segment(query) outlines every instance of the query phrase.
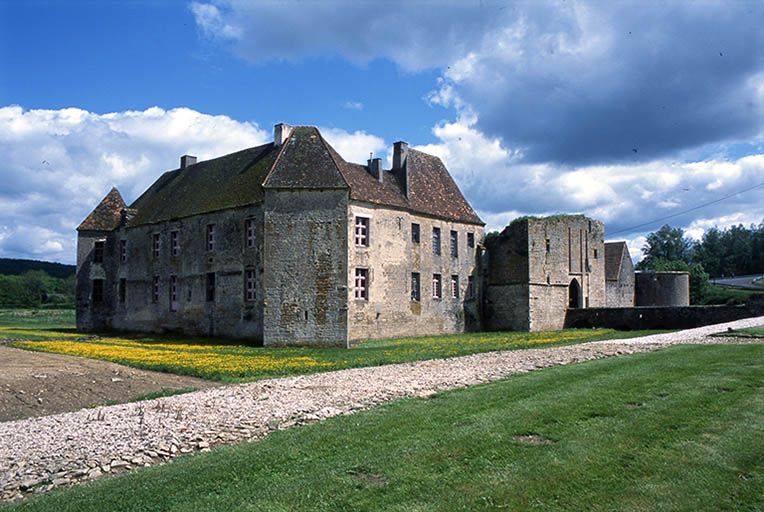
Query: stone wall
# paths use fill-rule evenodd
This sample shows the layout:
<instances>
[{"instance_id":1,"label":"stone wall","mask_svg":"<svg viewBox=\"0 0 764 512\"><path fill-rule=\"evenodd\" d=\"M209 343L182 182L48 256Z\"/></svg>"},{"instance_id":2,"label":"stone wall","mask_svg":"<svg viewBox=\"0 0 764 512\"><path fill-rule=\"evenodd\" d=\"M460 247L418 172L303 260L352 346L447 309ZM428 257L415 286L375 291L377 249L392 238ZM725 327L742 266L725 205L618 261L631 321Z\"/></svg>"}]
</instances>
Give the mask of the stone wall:
<instances>
[{"instance_id":1,"label":"stone wall","mask_svg":"<svg viewBox=\"0 0 764 512\"><path fill-rule=\"evenodd\" d=\"M265 293L264 337L266 345L305 345L346 347L348 343L348 269L347 252L349 231L347 218L348 206L348 190L288 190L266 189L264 219L265 245L264 249L265 269L264 279Z\"/></svg>"},{"instance_id":2,"label":"stone wall","mask_svg":"<svg viewBox=\"0 0 764 512\"><path fill-rule=\"evenodd\" d=\"M627 252L623 252L618 280L606 280L606 307L631 307L635 305L635 276L632 262Z\"/></svg>"},{"instance_id":3,"label":"stone wall","mask_svg":"<svg viewBox=\"0 0 764 512\"><path fill-rule=\"evenodd\" d=\"M476 328L478 323L477 298L479 292L476 265L476 250L483 237L483 226L449 222L364 203L351 202L347 216L348 258L347 272L349 341L369 339L462 332L470 328ZM357 247L354 239L355 219L360 216L369 219L369 247ZM369 270L369 295L367 300L355 298L355 272L357 268ZM420 301L411 299L412 271L420 274ZM433 255L433 227L441 229L441 255ZM433 299L433 276L436 272L441 275L442 299ZM450 234L452 230L457 232L457 257L452 256L450 250ZM467 296L468 276L475 276L475 299ZM451 298L451 276L458 276L458 298ZM420 236L418 244L412 241L412 223L419 224ZM475 247L467 247L467 233L474 234Z\"/></svg>"},{"instance_id":4,"label":"stone wall","mask_svg":"<svg viewBox=\"0 0 764 512\"><path fill-rule=\"evenodd\" d=\"M259 205L210 213L156 224L118 229L115 233L114 251L111 256L116 263L117 270L113 285L114 306L110 325L118 330L149 332L174 332L195 335L238 337L260 340L263 334L263 306L262 210ZM245 270L255 270L255 301L245 301ZM256 244L252 249L246 246L245 219L254 219L256 228ZM207 300L207 274L214 274L214 299ZM214 250L207 249L207 225L214 225ZM126 289L124 304L118 301L119 281L125 279ZM177 255L172 255L171 232L177 232L179 250ZM122 264L119 245L121 240L127 241L127 261ZM176 301L171 305L171 275L176 277ZM159 256L155 257L153 251L154 235L159 235ZM154 300L154 277L159 279L158 300Z\"/></svg>"},{"instance_id":5,"label":"stone wall","mask_svg":"<svg viewBox=\"0 0 764 512\"><path fill-rule=\"evenodd\" d=\"M568 310L564 327L573 328L610 328L622 330L663 329L686 329L764 315L764 302L759 301L743 305L687 306L679 307L641 307L619 308L596 308L573 310Z\"/></svg>"},{"instance_id":6,"label":"stone wall","mask_svg":"<svg viewBox=\"0 0 764 512\"><path fill-rule=\"evenodd\" d=\"M484 303L484 327L490 330L539 330L562 329L566 312L569 305L569 290L574 279L578 287L577 300L579 307L595 307L605 305L604 266L604 227L602 223L582 216L557 216L545 218L528 218L513 222L499 236L488 241L486 245L486 285Z\"/></svg>"},{"instance_id":7,"label":"stone wall","mask_svg":"<svg viewBox=\"0 0 764 512\"><path fill-rule=\"evenodd\" d=\"M77 329L81 331L93 331L111 328L111 315L116 303L116 292L114 288L115 262L113 255L115 250L115 238L113 233L105 231L79 231L77 242L77 265L75 290L76 304L76 321ZM93 281L97 279L104 280L103 302L93 302ZM93 261L94 246L97 241L104 243L103 263L97 263Z\"/></svg>"},{"instance_id":8,"label":"stone wall","mask_svg":"<svg viewBox=\"0 0 764 512\"><path fill-rule=\"evenodd\" d=\"M685 272L675 272L669 271L651 272L636 272L635 277L635 306L684 306L689 305L689 274Z\"/></svg>"}]
</instances>

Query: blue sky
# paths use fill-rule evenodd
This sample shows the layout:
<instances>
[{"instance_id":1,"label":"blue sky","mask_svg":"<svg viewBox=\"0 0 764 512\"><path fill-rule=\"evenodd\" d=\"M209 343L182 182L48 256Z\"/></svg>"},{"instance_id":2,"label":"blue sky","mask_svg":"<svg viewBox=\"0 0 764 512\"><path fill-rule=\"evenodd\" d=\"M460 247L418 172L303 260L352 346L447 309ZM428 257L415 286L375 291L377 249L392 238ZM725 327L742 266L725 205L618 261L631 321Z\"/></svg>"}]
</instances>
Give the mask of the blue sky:
<instances>
[{"instance_id":1,"label":"blue sky","mask_svg":"<svg viewBox=\"0 0 764 512\"><path fill-rule=\"evenodd\" d=\"M269 141L273 123L316 124L347 160L364 161L369 152L388 157L391 143L401 139L441 157L490 229L499 229L517 215L581 212L604 220L612 239L626 239L636 256L646 233L661 226L631 227L732 194L732 198L670 220L698 238L709 226L758 223L764 219L764 186L735 196L734 192L764 183L764 36L759 28L764 12L761 2L437 1L253 1L237 0L159 1L0 1L0 149L5 156L0 171L0 256L74 261L75 227L113 184L131 201L185 152L208 158Z\"/></svg>"}]
</instances>

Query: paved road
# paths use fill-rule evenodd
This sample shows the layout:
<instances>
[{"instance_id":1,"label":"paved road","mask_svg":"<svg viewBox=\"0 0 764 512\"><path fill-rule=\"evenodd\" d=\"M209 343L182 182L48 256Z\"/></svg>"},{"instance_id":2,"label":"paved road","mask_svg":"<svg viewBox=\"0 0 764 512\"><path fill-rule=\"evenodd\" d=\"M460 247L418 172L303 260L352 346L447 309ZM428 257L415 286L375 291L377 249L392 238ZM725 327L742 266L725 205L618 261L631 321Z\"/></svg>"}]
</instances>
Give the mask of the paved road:
<instances>
[{"instance_id":1,"label":"paved road","mask_svg":"<svg viewBox=\"0 0 764 512\"><path fill-rule=\"evenodd\" d=\"M754 283L753 280L764 276L761 274L755 274L757 275L740 276L729 278L724 278L712 279L711 282L718 285L723 286L733 287L754 290L759 290L764 291L764 285Z\"/></svg>"}]
</instances>

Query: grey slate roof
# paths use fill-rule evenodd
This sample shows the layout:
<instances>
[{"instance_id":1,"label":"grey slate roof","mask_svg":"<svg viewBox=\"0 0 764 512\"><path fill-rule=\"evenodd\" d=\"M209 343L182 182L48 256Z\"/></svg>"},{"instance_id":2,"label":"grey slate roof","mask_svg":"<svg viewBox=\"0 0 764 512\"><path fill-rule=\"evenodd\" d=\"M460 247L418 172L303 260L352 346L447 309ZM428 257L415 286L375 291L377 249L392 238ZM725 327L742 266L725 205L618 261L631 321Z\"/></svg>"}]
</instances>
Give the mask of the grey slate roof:
<instances>
[{"instance_id":1,"label":"grey slate roof","mask_svg":"<svg viewBox=\"0 0 764 512\"><path fill-rule=\"evenodd\" d=\"M384 171L383 183L373 177L366 166L347 162L323 138L316 127L297 126L281 146L267 144L192 165L187 168L166 172L130 206L137 211L129 225L149 224L213 211L259 203L263 200L263 188L349 189L350 199L358 201L404 209L449 220L482 225L482 221L467 202L439 158L414 150L408 151L407 170L409 177L409 193L407 198L401 172Z\"/></svg>"},{"instance_id":2,"label":"grey slate roof","mask_svg":"<svg viewBox=\"0 0 764 512\"><path fill-rule=\"evenodd\" d=\"M609 242L605 243L605 276L607 281L618 281L624 254L625 252L628 257L628 248L625 241L620 241L618 242Z\"/></svg>"}]
</instances>

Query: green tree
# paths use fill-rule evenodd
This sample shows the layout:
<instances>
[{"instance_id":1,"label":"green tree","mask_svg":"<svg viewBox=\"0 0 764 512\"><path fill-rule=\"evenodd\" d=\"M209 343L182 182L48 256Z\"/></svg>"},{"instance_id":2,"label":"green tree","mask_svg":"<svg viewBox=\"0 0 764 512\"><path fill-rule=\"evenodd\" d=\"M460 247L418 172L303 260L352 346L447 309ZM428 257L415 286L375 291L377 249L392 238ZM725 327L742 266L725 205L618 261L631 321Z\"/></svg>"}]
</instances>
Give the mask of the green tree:
<instances>
[{"instance_id":1,"label":"green tree","mask_svg":"<svg viewBox=\"0 0 764 512\"><path fill-rule=\"evenodd\" d=\"M681 228L673 228L668 225L664 225L658 230L648 235L646 242L642 249L644 256L643 261L645 265L650 265L652 261L657 260L678 261L691 262L693 243L689 238L685 237L684 232Z\"/></svg>"}]
</instances>

